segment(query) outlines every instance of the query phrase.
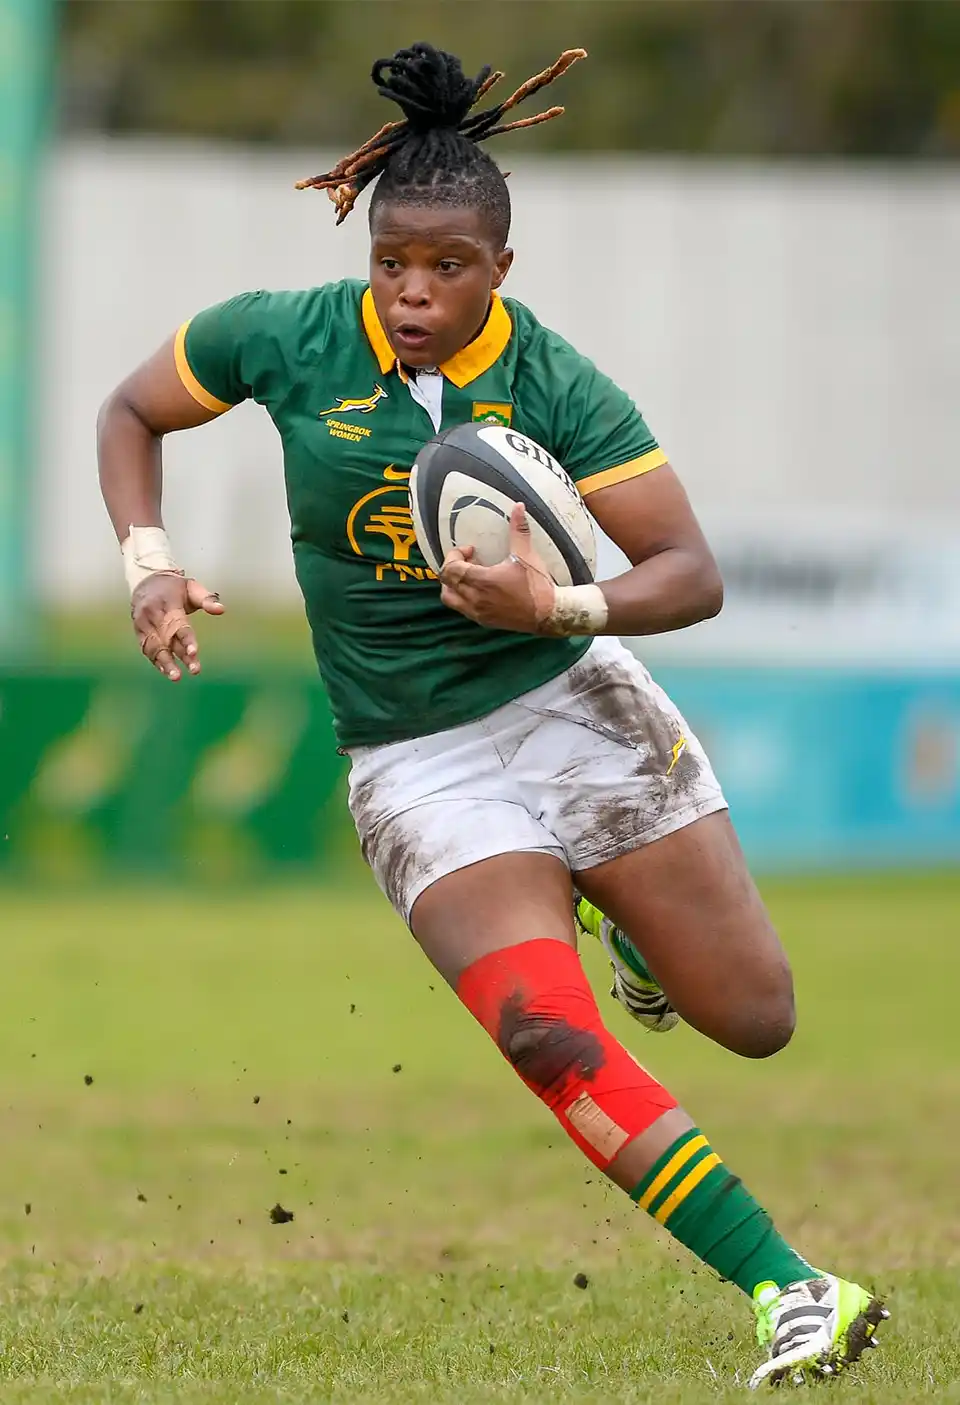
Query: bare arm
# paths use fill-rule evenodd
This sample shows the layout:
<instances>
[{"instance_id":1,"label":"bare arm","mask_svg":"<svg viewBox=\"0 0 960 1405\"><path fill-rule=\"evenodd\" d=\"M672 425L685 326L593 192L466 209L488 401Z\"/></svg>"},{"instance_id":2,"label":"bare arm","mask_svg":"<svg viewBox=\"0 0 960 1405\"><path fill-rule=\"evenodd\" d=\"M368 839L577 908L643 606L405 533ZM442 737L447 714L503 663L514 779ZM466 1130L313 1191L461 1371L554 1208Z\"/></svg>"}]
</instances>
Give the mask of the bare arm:
<instances>
[{"instance_id":1,"label":"bare arm","mask_svg":"<svg viewBox=\"0 0 960 1405\"><path fill-rule=\"evenodd\" d=\"M555 610L564 593L557 589L533 548L524 509L515 507L510 524L510 558L487 569L471 562L472 549L450 551L441 572L442 598L447 605L486 626L532 633L597 633L617 635L653 634L682 628L719 613L723 596L721 576L680 482L668 464L647 473L589 495L586 502L600 526L631 560L631 569L601 586L573 587L573 594L590 591L593 601L586 624L576 623L579 609L558 616Z\"/></svg>"},{"instance_id":2,"label":"bare arm","mask_svg":"<svg viewBox=\"0 0 960 1405\"><path fill-rule=\"evenodd\" d=\"M666 464L647 473L587 496L586 503L599 525L631 561L632 569L601 585L609 610L605 634L636 635L659 633L683 628L720 613L724 589L717 564L700 528L682 484L671 467Z\"/></svg>"},{"instance_id":3,"label":"bare arm","mask_svg":"<svg viewBox=\"0 0 960 1405\"><path fill-rule=\"evenodd\" d=\"M177 373L173 337L113 391L100 410L97 427L99 478L103 498L119 541L126 540L131 527L162 527L162 437L168 432L200 426L218 415L200 404L188 392ZM196 638L185 617L199 608L212 615L224 612L218 598L195 580L164 572L148 577L136 587L131 600L131 614L142 651L170 681L180 681L183 663L191 674L200 670Z\"/></svg>"},{"instance_id":4,"label":"bare arm","mask_svg":"<svg viewBox=\"0 0 960 1405\"><path fill-rule=\"evenodd\" d=\"M97 424L99 476L102 494L119 541L125 540L130 526L161 526L161 439L168 432L196 427L218 416L198 403L188 392L177 373L174 354L174 338L170 338L157 352L131 374L110 395L101 408Z\"/></svg>"}]
</instances>

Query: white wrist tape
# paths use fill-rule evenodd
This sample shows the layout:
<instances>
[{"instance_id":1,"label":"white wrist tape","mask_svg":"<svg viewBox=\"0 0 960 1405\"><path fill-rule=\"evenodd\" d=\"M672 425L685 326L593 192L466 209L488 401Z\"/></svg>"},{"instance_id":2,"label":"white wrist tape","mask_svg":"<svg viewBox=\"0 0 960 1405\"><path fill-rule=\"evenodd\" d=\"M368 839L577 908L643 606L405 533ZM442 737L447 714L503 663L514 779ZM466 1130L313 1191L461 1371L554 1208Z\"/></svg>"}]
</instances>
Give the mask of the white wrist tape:
<instances>
[{"instance_id":1,"label":"white wrist tape","mask_svg":"<svg viewBox=\"0 0 960 1405\"><path fill-rule=\"evenodd\" d=\"M141 527L130 525L128 535L121 545L126 580L131 594L142 581L152 575L157 573L186 575L174 559L167 535L162 527Z\"/></svg>"},{"instance_id":2,"label":"white wrist tape","mask_svg":"<svg viewBox=\"0 0 960 1405\"><path fill-rule=\"evenodd\" d=\"M543 633L558 636L588 636L600 634L606 626L609 613L608 604L600 586L592 583L578 586L556 586L552 610L541 627Z\"/></svg>"}]
</instances>

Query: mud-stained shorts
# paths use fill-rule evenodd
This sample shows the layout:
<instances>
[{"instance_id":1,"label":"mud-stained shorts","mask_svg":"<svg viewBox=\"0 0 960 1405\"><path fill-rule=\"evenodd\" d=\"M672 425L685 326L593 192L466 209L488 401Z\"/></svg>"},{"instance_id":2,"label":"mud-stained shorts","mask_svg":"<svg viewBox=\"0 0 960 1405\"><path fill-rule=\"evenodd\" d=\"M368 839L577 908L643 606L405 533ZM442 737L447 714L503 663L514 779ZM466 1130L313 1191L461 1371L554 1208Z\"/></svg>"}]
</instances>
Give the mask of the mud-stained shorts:
<instances>
[{"instance_id":1,"label":"mud-stained shorts","mask_svg":"<svg viewBox=\"0 0 960 1405\"><path fill-rule=\"evenodd\" d=\"M502 853L525 851L553 853L576 873L636 849L727 806L704 751L675 706L639 662L617 639L602 637L569 670L478 720L421 738L382 745L352 747L349 802L365 858L393 906L408 921L416 898L429 886L451 872Z\"/></svg>"}]
</instances>

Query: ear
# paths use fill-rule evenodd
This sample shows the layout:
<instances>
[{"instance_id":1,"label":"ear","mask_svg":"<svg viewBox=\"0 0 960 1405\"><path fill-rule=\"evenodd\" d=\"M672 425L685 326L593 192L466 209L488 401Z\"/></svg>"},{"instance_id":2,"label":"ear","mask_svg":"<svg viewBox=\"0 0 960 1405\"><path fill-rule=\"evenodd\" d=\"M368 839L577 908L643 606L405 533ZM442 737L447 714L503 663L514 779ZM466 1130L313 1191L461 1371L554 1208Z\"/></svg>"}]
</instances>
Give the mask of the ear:
<instances>
[{"instance_id":1,"label":"ear","mask_svg":"<svg viewBox=\"0 0 960 1405\"><path fill-rule=\"evenodd\" d=\"M514 251L506 246L499 255L495 263L492 284L494 290L499 289L506 277L512 265L514 258Z\"/></svg>"}]
</instances>

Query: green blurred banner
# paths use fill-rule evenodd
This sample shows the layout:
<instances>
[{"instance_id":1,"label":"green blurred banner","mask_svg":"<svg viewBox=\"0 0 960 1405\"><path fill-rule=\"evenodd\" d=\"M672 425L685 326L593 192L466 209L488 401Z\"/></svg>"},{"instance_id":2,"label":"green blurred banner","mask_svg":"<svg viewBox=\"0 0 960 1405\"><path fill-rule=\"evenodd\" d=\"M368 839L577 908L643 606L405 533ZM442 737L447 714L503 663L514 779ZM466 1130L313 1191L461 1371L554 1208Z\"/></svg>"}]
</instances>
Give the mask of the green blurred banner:
<instances>
[{"instance_id":1,"label":"green blurred banner","mask_svg":"<svg viewBox=\"0 0 960 1405\"><path fill-rule=\"evenodd\" d=\"M34 309L34 257L37 244L37 191L51 90L54 0L0 0L0 649L24 644L29 634L31 595L28 553L29 523L29 490L32 467L30 436Z\"/></svg>"},{"instance_id":2,"label":"green blurred banner","mask_svg":"<svg viewBox=\"0 0 960 1405\"><path fill-rule=\"evenodd\" d=\"M179 876L214 882L341 874L360 859L344 795L347 761L338 754L328 704L319 680L290 672L190 680L173 687L145 669L92 674L0 669L0 873L44 883L125 874ZM953 864L960 861L960 672L851 669L673 667L656 674L709 749L750 862L764 872Z\"/></svg>"},{"instance_id":3,"label":"green blurred banner","mask_svg":"<svg viewBox=\"0 0 960 1405\"><path fill-rule=\"evenodd\" d=\"M180 873L210 880L252 879L295 869L319 873L342 861L350 821L340 795L347 762L338 754L327 702L319 683L297 676L238 681L192 680L179 687L163 686L152 676L118 671L115 675L0 674L0 872L53 880L96 878L112 871Z\"/></svg>"}]
</instances>

